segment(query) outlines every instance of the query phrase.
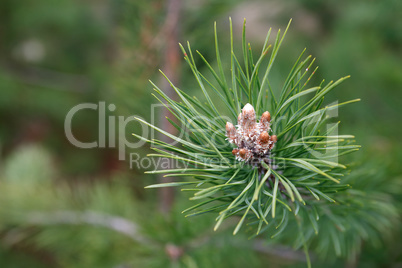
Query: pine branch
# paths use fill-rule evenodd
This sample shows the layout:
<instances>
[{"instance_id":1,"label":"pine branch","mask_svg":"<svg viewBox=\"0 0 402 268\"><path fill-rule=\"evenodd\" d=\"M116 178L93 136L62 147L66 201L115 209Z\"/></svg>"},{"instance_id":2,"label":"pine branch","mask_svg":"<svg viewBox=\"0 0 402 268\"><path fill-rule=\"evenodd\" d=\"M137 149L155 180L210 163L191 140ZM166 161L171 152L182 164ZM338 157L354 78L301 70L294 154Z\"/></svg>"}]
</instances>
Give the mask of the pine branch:
<instances>
[{"instance_id":1,"label":"pine branch","mask_svg":"<svg viewBox=\"0 0 402 268\"><path fill-rule=\"evenodd\" d=\"M256 234L260 233L270 221L283 215L283 222L289 221L289 214L284 214L280 211L296 212L291 208L304 206L313 200L335 202L336 198L332 193L343 190L349 187L339 181L346 172L346 166L338 162L338 156L354 152L360 147L353 144L353 135L337 135L337 124L330 125L330 116L332 111L344 105L358 100L324 106L322 104L325 96L348 77L306 89L308 83L316 71L310 72L314 60L309 55L303 59L304 50L289 72L279 96L274 95L269 82L269 75L290 24L290 22L282 36L279 30L273 45L268 44L271 31L269 31L260 56L254 63L250 45L246 45L244 23L242 45L244 66L243 68L234 52L233 35L231 31L231 79L226 79L220 54L215 26L215 42L217 70L198 52L215 81L210 81L198 70L189 42L186 48L180 44L185 60L191 69L197 83L207 102L202 104L177 87L163 74L178 96L178 102L172 99L153 83L155 90L170 110L179 124L174 124L181 134L187 134L187 139L173 135L140 119L142 123L167 136L180 145L173 145L157 140L142 139L150 143L157 153L149 156L170 158L183 164L186 168L155 171L149 173L167 173L166 178L190 176L196 180L190 182L186 181L169 182L151 186L148 188L195 185L182 190L195 192L192 200L205 200L185 211L190 216L213 212L217 212L215 231L223 220L233 215L242 216L234 231L236 234L246 222L257 224ZM218 98L213 98L210 90L216 93Z\"/></svg>"}]
</instances>

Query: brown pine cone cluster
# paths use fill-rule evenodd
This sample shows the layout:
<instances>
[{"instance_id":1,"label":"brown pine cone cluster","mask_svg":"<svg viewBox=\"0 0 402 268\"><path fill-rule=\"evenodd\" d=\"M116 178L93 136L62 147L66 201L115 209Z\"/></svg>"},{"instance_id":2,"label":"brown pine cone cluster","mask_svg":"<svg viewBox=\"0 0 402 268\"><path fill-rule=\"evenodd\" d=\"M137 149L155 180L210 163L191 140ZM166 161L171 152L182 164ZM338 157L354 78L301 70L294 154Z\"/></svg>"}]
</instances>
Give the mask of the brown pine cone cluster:
<instances>
[{"instance_id":1,"label":"brown pine cone cluster","mask_svg":"<svg viewBox=\"0 0 402 268\"><path fill-rule=\"evenodd\" d=\"M247 103L243 108L238 117L238 123L236 127L231 123L227 121L226 128L226 135L231 143L235 144L238 148L233 149L232 153L235 155L238 161L252 162L254 160L258 161L268 156L270 152L277 140L277 136L275 135L269 136L271 115L268 111L264 112L261 117L259 123L257 123L255 110L251 104Z\"/></svg>"}]
</instances>

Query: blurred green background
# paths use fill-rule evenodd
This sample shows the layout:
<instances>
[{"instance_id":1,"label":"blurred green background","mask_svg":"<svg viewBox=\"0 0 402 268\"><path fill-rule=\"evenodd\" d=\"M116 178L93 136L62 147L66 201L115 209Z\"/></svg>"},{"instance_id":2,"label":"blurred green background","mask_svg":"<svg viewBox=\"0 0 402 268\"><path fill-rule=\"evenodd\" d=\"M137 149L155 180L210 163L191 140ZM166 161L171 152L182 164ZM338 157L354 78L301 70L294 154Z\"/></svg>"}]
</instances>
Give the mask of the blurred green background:
<instances>
[{"instance_id":1,"label":"blurred green background","mask_svg":"<svg viewBox=\"0 0 402 268\"><path fill-rule=\"evenodd\" d=\"M117 110L106 110L106 116L116 117L136 115L151 120L151 103L155 103L149 79L163 86L158 69L162 69L184 89L191 94L198 94L195 83L179 52L178 42L190 41L194 50L199 49L209 61L213 63L213 21L217 22L222 54L228 56L229 34L228 16L232 18L239 45L243 18L247 19L247 37L254 47L260 48L269 27L284 29L291 17L293 22L275 64L272 79L274 84L282 81L303 48L317 59L318 70L316 81L331 80L347 75L352 77L331 94L330 99L342 101L361 97L361 102L344 107L339 113L341 124L340 133L354 134L362 149L351 157L358 162L365 162L379 173L384 183L402 180L402 125L402 2L398 0L369 1L319 0L280 1L206 0L195 1L171 0L115 0L55 1L46 0L22 1L2 0L0 7L0 267L286 267L305 267L303 253L284 246L267 244L260 238L253 242L242 235L233 237L230 230L212 233L212 217L184 218L180 212L189 203L182 193L161 213L161 204L170 193L142 189L158 179L129 166L128 155L133 152L145 155L149 150L145 145L141 150L126 148L126 161L119 160L119 150L114 145L103 148L81 149L74 146L67 140L64 130L65 118L70 109L81 103L114 104ZM317 268L324 264L331 267L402 267L401 227L395 226L394 239L385 241L385 246L373 248L368 240L357 260L335 260L330 263L312 256ZM88 142L99 140L99 111L83 110L73 118L72 132L79 141ZM130 121L125 128L126 140L135 142L130 133L138 131L139 126ZM399 189L388 189L401 211ZM108 131L105 140L114 139ZM199 60L201 72L206 69Z\"/></svg>"}]
</instances>

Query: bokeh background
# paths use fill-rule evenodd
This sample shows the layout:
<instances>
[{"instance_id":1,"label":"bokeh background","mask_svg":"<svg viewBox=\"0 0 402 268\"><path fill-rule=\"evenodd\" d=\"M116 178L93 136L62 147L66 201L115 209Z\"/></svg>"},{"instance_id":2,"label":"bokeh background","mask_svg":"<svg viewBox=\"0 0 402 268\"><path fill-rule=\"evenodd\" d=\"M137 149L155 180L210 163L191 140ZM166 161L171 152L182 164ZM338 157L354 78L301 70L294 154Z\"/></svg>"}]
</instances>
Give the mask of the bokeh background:
<instances>
[{"instance_id":1,"label":"bokeh background","mask_svg":"<svg viewBox=\"0 0 402 268\"><path fill-rule=\"evenodd\" d=\"M216 0L88 0L82 1L64 0L54 1L46 0L24 1L1 0L0 8L0 267L290 267L305 267L304 254L282 245L273 245L265 238L249 240L243 235L231 236L230 227L214 234L212 230L213 219L209 215L185 219L180 211L188 205L187 196L170 191L144 190L144 186L161 180L129 165L128 156L133 152L145 155L150 150L145 146L137 150L126 148L126 161L119 160L118 149L114 147L83 149L73 146L67 139L64 132L65 118L70 109L81 103L115 104L115 111L106 110L106 115L112 117L138 115L149 120L151 116L150 105L155 103L149 79L164 87L159 68L190 94L198 94L191 72L184 64L177 43L190 41L194 50L199 49L210 62L214 63L213 24L216 20L222 55L229 55L229 16L233 21L235 36L239 45L243 18L247 19L247 38L256 49L261 46L269 27L284 29L291 17L293 22L275 64L272 79L274 84L281 82L294 61L303 49L317 58L318 71L315 80L333 80L346 75L352 76L328 97L342 101L358 98L363 100L339 110L340 133L354 134L362 149L350 159L364 164L384 179L383 184L402 180L402 18L402 2L398 0L366 1L329 0L270 1ZM401 227L396 223L391 240L386 238L380 246L374 247L369 238L362 246L362 253L354 260L323 260L312 255L317 267L402 267ZM97 141L99 133L98 111L84 110L73 119L72 131L77 139L86 142ZM401 213L401 190L393 187L389 192ZM125 128L126 140L135 142L130 133L137 131L139 126L130 121ZM200 71L206 67L199 61Z\"/></svg>"}]
</instances>

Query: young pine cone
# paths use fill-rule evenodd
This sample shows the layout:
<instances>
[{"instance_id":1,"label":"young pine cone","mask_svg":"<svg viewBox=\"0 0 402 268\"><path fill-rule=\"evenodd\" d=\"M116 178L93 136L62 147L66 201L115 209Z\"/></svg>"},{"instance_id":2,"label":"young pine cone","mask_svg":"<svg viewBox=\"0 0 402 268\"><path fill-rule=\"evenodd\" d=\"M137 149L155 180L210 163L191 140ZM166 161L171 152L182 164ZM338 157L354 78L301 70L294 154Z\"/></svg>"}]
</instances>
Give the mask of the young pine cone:
<instances>
[{"instance_id":1,"label":"young pine cone","mask_svg":"<svg viewBox=\"0 0 402 268\"><path fill-rule=\"evenodd\" d=\"M226 128L226 135L230 143L236 144L237 148L232 151L238 161L244 161L246 162L254 160L258 160L267 157L277 140L276 135L269 136L271 115L268 111L264 112L261 117L259 123L256 122L256 116L254 108L251 104L247 103L243 108L238 117L238 123L236 127L231 123L227 121Z\"/></svg>"}]
</instances>

